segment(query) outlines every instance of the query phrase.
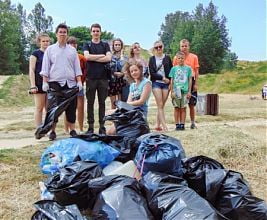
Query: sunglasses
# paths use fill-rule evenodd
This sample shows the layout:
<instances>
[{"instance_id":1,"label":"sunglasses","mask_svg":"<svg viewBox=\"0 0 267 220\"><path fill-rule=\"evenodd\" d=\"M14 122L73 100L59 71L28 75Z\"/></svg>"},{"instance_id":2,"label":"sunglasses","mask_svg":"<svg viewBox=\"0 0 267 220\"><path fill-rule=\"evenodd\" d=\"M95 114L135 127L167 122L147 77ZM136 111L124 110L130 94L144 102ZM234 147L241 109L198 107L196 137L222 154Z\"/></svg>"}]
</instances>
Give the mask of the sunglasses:
<instances>
[{"instance_id":1,"label":"sunglasses","mask_svg":"<svg viewBox=\"0 0 267 220\"><path fill-rule=\"evenodd\" d=\"M164 47L161 45L159 46L155 46L154 49L159 50L157 49L162 49Z\"/></svg>"}]
</instances>

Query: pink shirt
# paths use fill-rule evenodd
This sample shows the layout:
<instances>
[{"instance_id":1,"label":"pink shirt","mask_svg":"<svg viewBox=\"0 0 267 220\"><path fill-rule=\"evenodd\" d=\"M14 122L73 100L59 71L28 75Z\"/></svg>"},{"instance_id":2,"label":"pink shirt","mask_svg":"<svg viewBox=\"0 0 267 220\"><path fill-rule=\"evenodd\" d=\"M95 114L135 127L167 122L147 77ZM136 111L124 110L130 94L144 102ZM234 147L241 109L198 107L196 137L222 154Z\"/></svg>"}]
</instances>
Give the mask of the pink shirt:
<instances>
[{"instance_id":1,"label":"pink shirt","mask_svg":"<svg viewBox=\"0 0 267 220\"><path fill-rule=\"evenodd\" d=\"M48 77L48 82L56 81L57 82L62 86L63 86L67 83L68 87L71 88L75 87L77 83L76 81L76 77L82 75L82 72L80 67L80 63L77 52L75 48L67 44L63 47L59 46L58 42L48 47L45 51L43 59L42 68L42 69L39 75Z\"/></svg>"}]
</instances>

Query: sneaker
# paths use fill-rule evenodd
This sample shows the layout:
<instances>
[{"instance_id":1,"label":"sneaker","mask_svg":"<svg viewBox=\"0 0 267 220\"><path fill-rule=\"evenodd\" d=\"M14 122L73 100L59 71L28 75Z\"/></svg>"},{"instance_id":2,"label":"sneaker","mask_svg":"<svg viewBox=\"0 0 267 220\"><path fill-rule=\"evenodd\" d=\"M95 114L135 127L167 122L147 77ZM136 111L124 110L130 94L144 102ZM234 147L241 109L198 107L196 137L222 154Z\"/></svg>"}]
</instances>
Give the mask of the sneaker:
<instances>
[{"instance_id":1,"label":"sneaker","mask_svg":"<svg viewBox=\"0 0 267 220\"><path fill-rule=\"evenodd\" d=\"M85 134L93 134L94 132L94 128L91 128L89 127Z\"/></svg>"},{"instance_id":2,"label":"sneaker","mask_svg":"<svg viewBox=\"0 0 267 220\"><path fill-rule=\"evenodd\" d=\"M190 127L191 129L195 129L196 127L196 126L193 122Z\"/></svg>"},{"instance_id":3,"label":"sneaker","mask_svg":"<svg viewBox=\"0 0 267 220\"><path fill-rule=\"evenodd\" d=\"M106 134L106 130L105 127L100 127L99 130L99 134L101 134L105 135Z\"/></svg>"},{"instance_id":4,"label":"sneaker","mask_svg":"<svg viewBox=\"0 0 267 220\"><path fill-rule=\"evenodd\" d=\"M180 130L185 130L185 125L184 124L180 124Z\"/></svg>"},{"instance_id":5,"label":"sneaker","mask_svg":"<svg viewBox=\"0 0 267 220\"><path fill-rule=\"evenodd\" d=\"M73 137L77 136L77 132L75 130L71 130L69 134L70 134L71 137Z\"/></svg>"},{"instance_id":6,"label":"sneaker","mask_svg":"<svg viewBox=\"0 0 267 220\"><path fill-rule=\"evenodd\" d=\"M49 140L53 141L54 140L55 140L57 136L56 137L56 132L55 131L51 131L49 135Z\"/></svg>"},{"instance_id":7,"label":"sneaker","mask_svg":"<svg viewBox=\"0 0 267 220\"><path fill-rule=\"evenodd\" d=\"M180 124L176 124L176 128L175 129L176 131L180 130L181 126L180 128Z\"/></svg>"}]
</instances>

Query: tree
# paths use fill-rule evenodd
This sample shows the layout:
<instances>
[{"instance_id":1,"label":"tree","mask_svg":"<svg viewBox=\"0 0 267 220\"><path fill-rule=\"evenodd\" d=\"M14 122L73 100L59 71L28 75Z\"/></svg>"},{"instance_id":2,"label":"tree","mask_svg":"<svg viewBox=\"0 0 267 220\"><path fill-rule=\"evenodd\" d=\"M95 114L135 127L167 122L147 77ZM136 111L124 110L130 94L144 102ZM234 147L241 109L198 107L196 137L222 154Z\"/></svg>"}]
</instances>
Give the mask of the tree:
<instances>
[{"instance_id":1,"label":"tree","mask_svg":"<svg viewBox=\"0 0 267 220\"><path fill-rule=\"evenodd\" d=\"M32 28L32 31L36 33L34 34L38 34L44 32L48 32L52 31L53 27L52 28L53 22L53 20L51 16L46 16L45 14L45 10L40 2L36 4L34 8L28 16L28 18Z\"/></svg>"},{"instance_id":2,"label":"tree","mask_svg":"<svg viewBox=\"0 0 267 220\"><path fill-rule=\"evenodd\" d=\"M167 53L171 53L172 51L171 44L173 40L173 37L177 34L176 30L179 29L179 25L191 19L191 17L189 13L188 12L184 12L176 11L178 12L167 14L167 16L165 18L165 24L163 24L161 25L161 29L159 33L159 35L163 43L164 43L165 49Z\"/></svg>"},{"instance_id":3,"label":"tree","mask_svg":"<svg viewBox=\"0 0 267 220\"><path fill-rule=\"evenodd\" d=\"M166 16L165 21L165 25L161 25L161 34L160 32L161 39L165 45L165 48L167 48L173 56L179 49L179 43L181 39L188 39L190 42L190 47L191 51L197 54L199 58L200 68L200 73L216 72L223 68L224 58L231 44L226 27L226 17L222 16L218 17L217 7L211 2L210 2L207 8L204 8L202 4L199 4L194 11L190 14L186 12L180 12L172 13Z\"/></svg>"},{"instance_id":4,"label":"tree","mask_svg":"<svg viewBox=\"0 0 267 220\"><path fill-rule=\"evenodd\" d=\"M74 36L77 40L78 46L78 50L82 51L83 49L83 43L91 40L90 30L91 29L85 26L77 26L79 27L74 27L70 28L69 32L69 36ZM114 38L114 34L110 32L104 31L102 31L101 35L101 39L104 40L108 41L113 39Z\"/></svg>"},{"instance_id":5,"label":"tree","mask_svg":"<svg viewBox=\"0 0 267 220\"><path fill-rule=\"evenodd\" d=\"M224 60L223 67L224 69L231 70L235 68L237 64L237 61L238 57L234 52L228 51L227 52L225 56L223 62Z\"/></svg>"},{"instance_id":6,"label":"tree","mask_svg":"<svg viewBox=\"0 0 267 220\"><path fill-rule=\"evenodd\" d=\"M33 43L33 39L35 39L38 34L45 32L47 33L52 32L53 28L53 18L50 16L46 16L45 14L45 10L40 2L38 2L35 6L34 8L28 16L29 26L30 27L28 31L28 38L30 43L30 47L29 51L31 52L32 50L36 48L35 43L34 41Z\"/></svg>"},{"instance_id":7,"label":"tree","mask_svg":"<svg viewBox=\"0 0 267 220\"><path fill-rule=\"evenodd\" d=\"M18 74L19 72L19 55L17 52L19 49L19 44L21 36L20 35L20 24L19 19L15 10L14 6L12 6L10 0L6 0L4 1L0 1L0 39L1 43L0 64L0 74L2 75L13 74Z\"/></svg>"},{"instance_id":8,"label":"tree","mask_svg":"<svg viewBox=\"0 0 267 220\"><path fill-rule=\"evenodd\" d=\"M20 37L20 42L18 42L18 49L17 54L18 52L19 57L18 61L21 73L22 72L26 72L28 68L28 62L29 50L28 52L29 44L27 38L27 30L29 26L29 24L27 20L26 10L23 10L23 6L19 3L16 9L16 11L18 15L19 20L19 24L20 28L19 27Z\"/></svg>"}]
</instances>

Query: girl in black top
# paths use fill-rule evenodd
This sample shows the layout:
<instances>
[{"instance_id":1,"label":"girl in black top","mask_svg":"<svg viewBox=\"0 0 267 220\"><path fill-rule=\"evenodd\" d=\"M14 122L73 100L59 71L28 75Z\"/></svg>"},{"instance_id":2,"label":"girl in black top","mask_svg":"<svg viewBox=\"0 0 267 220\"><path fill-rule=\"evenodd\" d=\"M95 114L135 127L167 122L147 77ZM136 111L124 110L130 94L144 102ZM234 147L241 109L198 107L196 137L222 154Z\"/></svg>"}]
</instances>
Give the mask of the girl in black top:
<instances>
[{"instance_id":1,"label":"girl in black top","mask_svg":"<svg viewBox=\"0 0 267 220\"><path fill-rule=\"evenodd\" d=\"M164 111L164 107L168 97L169 93L169 84L170 82L169 73L172 67L172 62L169 56L163 53L164 46L162 42L163 41L156 41L154 44L153 52L154 50L154 56L150 57L149 62L149 70L150 76L152 83L152 90L155 97L156 102L157 106L157 111L156 126L155 130L158 131L167 131L168 129L166 123Z\"/></svg>"},{"instance_id":2,"label":"girl in black top","mask_svg":"<svg viewBox=\"0 0 267 220\"><path fill-rule=\"evenodd\" d=\"M44 33L37 36L37 44L40 48L34 51L30 57L29 62L29 75L31 87L30 88L30 94L34 94L35 110L34 115L35 123L36 127L40 126L42 122L42 115L44 110L45 110L47 102L47 97L46 93L42 89L42 82L43 82L42 78L40 74L42 68L42 64L44 52L46 49L50 44L50 36Z\"/></svg>"}]
</instances>

